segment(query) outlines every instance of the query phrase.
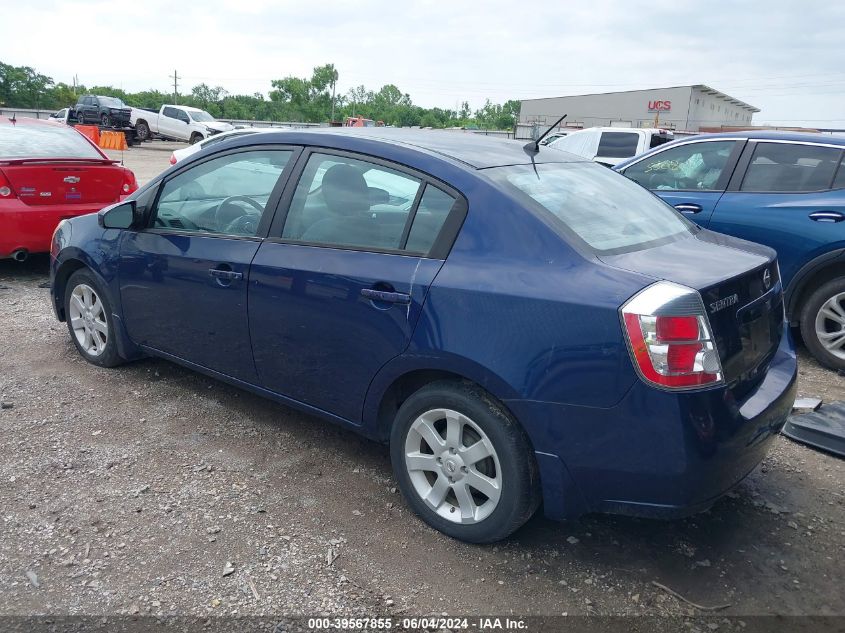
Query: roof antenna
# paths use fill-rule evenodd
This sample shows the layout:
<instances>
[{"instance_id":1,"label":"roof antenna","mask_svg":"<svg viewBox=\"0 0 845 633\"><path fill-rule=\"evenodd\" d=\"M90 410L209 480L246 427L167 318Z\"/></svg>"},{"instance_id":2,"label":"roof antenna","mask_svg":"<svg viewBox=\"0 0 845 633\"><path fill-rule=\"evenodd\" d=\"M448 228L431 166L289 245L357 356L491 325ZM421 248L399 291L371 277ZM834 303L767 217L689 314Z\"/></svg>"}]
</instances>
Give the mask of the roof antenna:
<instances>
[{"instance_id":1,"label":"roof antenna","mask_svg":"<svg viewBox=\"0 0 845 633\"><path fill-rule=\"evenodd\" d=\"M537 154L539 151L541 141L556 127L568 116L564 114L541 135L537 139L526 144L523 148L525 152L531 155Z\"/></svg>"}]
</instances>

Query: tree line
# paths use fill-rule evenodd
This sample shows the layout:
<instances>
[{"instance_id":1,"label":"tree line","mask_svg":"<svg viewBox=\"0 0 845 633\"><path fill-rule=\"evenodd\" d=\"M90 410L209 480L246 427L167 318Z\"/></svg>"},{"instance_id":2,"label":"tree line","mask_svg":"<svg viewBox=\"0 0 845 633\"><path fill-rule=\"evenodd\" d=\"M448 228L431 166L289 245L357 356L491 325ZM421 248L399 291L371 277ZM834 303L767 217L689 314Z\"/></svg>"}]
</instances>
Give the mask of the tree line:
<instances>
[{"instance_id":1,"label":"tree line","mask_svg":"<svg viewBox=\"0 0 845 633\"><path fill-rule=\"evenodd\" d=\"M272 80L268 98L261 94L232 94L221 86L212 87L204 83L194 86L189 94L175 95L154 89L133 93L109 86L83 86L58 82L28 66L14 66L0 62L0 106L56 110L74 105L83 93L118 97L129 106L158 109L162 103L177 103L204 109L217 118L266 121L285 121L325 123L331 120L342 121L349 116L361 116L395 126L450 127L476 127L482 129L512 129L518 117L520 102L514 99L496 105L488 99L482 107L473 111L465 100L457 110L445 108L425 108L415 105L408 93L404 93L395 85L388 83L375 92L361 85L340 94L334 94L339 75L333 63L314 68L310 78L288 76L282 79Z\"/></svg>"}]
</instances>

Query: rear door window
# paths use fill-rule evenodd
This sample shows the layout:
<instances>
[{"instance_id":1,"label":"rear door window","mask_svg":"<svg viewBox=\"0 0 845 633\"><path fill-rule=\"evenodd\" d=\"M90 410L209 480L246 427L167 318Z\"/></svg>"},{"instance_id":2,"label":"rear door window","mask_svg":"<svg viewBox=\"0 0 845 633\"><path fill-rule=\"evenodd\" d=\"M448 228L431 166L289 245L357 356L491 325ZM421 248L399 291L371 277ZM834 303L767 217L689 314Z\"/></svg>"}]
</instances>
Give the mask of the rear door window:
<instances>
[{"instance_id":1,"label":"rear door window","mask_svg":"<svg viewBox=\"0 0 845 633\"><path fill-rule=\"evenodd\" d=\"M771 143L761 142L757 143L740 187L740 191L755 192L808 192L830 189L843 152L836 148L794 143Z\"/></svg>"},{"instance_id":2,"label":"rear door window","mask_svg":"<svg viewBox=\"0 0 845 633\"><path fill-rule=\"evenodd\" d=\"M602 132L597 152L597 156L602 157L626 158L636 155L639 138L639 134L631 132Z\"/></svg>"},{"instance_id":3,"label":"rear door window","mask_svg":"<svg viewBox=\"0 0 845 633\"><path fill-rule=\"evenodd\" d=\"M673 240L691 233L693 225L658 198L629 180L595 163L577 163L573 162L510 166L484 170L492 177L514 193L515 197L539 213L548 214L554 219L562 234L575 237L597 253L608 254L637 250Z\"/></svg>"},{"instance_id":4,"label":"rear door window","mask_svg":"<svg viewBox=\"0 0 845 633\"><path fill-rule=\"evenodd\" d=\"M379 164L343 156L314 153L309 158L295 191L282 233L284 239L324 246L379 251L405 251L421 255L429 255L456 201L455 197L411 174Z\"/></svg>"}]
</instances>

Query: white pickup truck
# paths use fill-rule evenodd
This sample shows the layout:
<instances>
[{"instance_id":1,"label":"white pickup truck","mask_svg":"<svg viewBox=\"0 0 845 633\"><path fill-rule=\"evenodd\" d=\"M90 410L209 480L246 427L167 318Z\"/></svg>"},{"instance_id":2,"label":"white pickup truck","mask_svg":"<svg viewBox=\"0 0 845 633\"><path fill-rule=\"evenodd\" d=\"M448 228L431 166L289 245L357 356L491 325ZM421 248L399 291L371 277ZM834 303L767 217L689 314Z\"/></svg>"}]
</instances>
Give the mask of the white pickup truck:
<instances>
[{"instance_id":1,"label":"white pickup truck","mask_svg":"<svg viewBox=\"0 0 845 633\"><path fill-rule=\"evenodd\" d=\"M159 111L140 108L131 108L130 123L135 129L139 140L147 140L153 137L157 137L172 140L186 141L192 144L218 133L235 129L232 125L216 120L208 113L200 109L186 106L164 104Z\"/></svg>"},{"instance_id":2,"label":"white pickup truck","mask_svg":"<svg viewBox=\"0 0 845 633\"><path fill-rule=\"evenodd\" d=\"M549 143L548 147L572 153L608 166L612 166L627 158L632 157L674 139L673 132L664 129L650 128L593 127L572 132Z\"/></svg>"}]
</instances>

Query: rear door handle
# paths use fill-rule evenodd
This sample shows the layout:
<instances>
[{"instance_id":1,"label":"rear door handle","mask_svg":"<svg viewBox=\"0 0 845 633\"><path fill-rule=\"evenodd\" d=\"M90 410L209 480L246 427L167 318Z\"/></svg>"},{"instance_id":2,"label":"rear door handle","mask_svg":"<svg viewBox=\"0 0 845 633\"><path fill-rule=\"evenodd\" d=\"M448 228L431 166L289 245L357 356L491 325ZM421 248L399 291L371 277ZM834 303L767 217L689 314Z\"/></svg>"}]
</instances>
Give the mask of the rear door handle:
<instances>
[{"instance_id":1,"label":"rear door handle","mask_svg":"<svg viewBox=\"0 0 845 633\"><path fill-rule=\"evenodd\" d=\"M696 214L701 212L702 208L700 205L691 203L681 203L673 206L674 208L680 212L686 214Z\"/></svg>"},{"instance_id":2,"label":"rear door handle","mask_svg":"<svg viewBox=\"0 0 845 633\"><path fill-rule=\"evenodd\" d=\"M397 292L378 290L369 288L365 288L360 291L361 295L371 300L406 305L411 303L411 298L409 294Z\"/></svg>"},{"instance_id":3,"label":"rear door handle","mask_svg":"<svg viewBox=\"0 0 845 633\"><path fill-rule=\"evenodd\" d=\"M839 222L845 220L845 215L841 214L843 213L828 211L817 211L809 214L809 218L815 221L822 222L830 222L828 223Z\"/></svg>"},{"instance_id":4,"label":"rear door handle","mask_svg":"<svg viewBox=\"0 0 845 633\"><path fill-rule=\"evenodd\" d=\"M220 279L227 280L241 280L243 277L243 273L230 270L219 269L217 268L208 269L210 276Z\"/></svg>"}]
</instances>

